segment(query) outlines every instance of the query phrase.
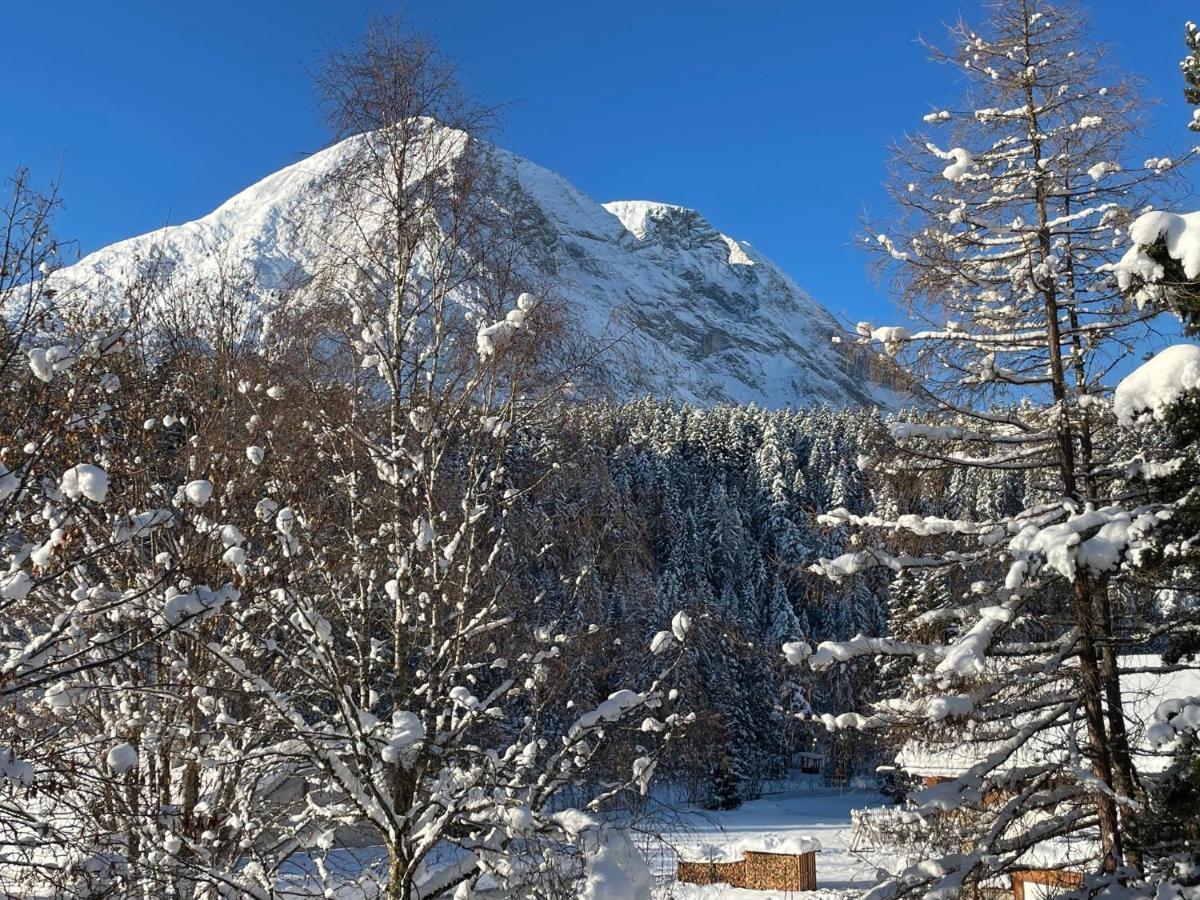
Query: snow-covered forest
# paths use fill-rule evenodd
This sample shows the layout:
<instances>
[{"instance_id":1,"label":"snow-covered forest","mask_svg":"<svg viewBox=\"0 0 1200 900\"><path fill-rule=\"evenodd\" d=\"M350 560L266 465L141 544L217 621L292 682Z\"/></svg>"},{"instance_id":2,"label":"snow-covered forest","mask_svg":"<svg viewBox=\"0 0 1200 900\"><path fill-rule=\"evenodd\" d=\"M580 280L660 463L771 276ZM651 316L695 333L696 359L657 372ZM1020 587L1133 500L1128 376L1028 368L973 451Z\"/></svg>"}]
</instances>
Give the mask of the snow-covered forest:
<instances>
[{"instance_id":1,"label":"snow-covered forest","mask_svg":"<svg viewBox=\"0 0 1200 900\"><path fill-rule=\"evenodd\" d=\"M1109 66L1074 7L1040 0L996 0L986 22L956 25L931 54L948 69L945 100L896 145L888 183L893 203L857 237L897 306L892 321L839 324L767 260L681 207L627 202L603 206L490 143L493 110L473 98L434 42L388 19L315 71L331 147L189 225L75 261L56 224L63 198L22 169L7 179L0 209L0 574L0 894L34 898L587 898L591 900L763 896L800 887L848 898L1200 897L1200 345L1200 214L1189 205L1194 150L1146 146L1137 80ZM1180 22L1181 88L1196 117L1178 125L1181 145L1200 128L1200 30ZM772 390L812 390L809 405L702 404ZM597 300L619 284L636 313L597 324ZM801 315L815 323L798 343L749 325ZM817 340L806 363L781 375L781 359ZM709 309L744 328L705 331ZM627 390L678 379L682 392Z\"/></svg>"}]
</instances>

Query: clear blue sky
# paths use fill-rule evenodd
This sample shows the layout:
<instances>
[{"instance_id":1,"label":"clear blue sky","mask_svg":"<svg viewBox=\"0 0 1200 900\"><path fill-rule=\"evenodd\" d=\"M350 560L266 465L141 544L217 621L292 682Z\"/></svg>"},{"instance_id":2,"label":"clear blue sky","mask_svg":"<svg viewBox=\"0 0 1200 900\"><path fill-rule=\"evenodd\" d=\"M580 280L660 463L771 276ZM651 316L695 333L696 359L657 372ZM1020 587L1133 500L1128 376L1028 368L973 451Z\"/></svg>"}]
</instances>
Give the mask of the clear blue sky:
<instances>
[{"instance_id":1,"label":"clear blue sky","mask_svg":"<svg viewBox=\"0 0 1200 900\"><path fill-rule=\"evenodd\" d=\"M916 37L942 38L945 24L961 14L980 20L976 0L851 0L835 3L794 0L608 0L600 3L530 0L410 0L404 15L461 61L467 86L490 101L510 101L501 144L560 173L597 199L655 199L695 207L722 230L763 249L827 306L852 318L886 316L886 299L877 293L852 242L863 209L886 210L882 189L889 140L919 125L921 115L959 93L952 72L928 62ZM394 12L398 4L351 0L213 0L198 4L149 0L22 2L0 7L7 83L0 93L0 173L26 163L42 181L59 174L67 206L59 230L87 251L121 238L201 216L235 192L325 143L306 72L325 48L356 37L370 12ZM1184 19L1199 14L1193 1L1159 0L1137 4L1090 0L1095 34L1114 45L1117 63L1147 79L1146 95L1163 98L1147 146L1157 156L1188 141L1178 65Z\"/></svg>"}]
</instances>

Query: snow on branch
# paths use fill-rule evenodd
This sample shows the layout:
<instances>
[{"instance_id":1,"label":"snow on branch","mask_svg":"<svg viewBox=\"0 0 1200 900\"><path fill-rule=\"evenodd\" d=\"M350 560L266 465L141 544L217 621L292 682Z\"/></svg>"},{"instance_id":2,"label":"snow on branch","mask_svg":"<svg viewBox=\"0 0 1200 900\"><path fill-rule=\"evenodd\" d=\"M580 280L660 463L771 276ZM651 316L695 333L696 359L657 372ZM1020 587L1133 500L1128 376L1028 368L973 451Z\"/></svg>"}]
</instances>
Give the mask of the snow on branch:
<instances>
[{"instance_id":1,"label":"snow on branch","mask_svg":"<svg viewBox=\"0 0 1200 900\"><path fill-rule=\"evenodd\" d=\"M1017 590L1022 586L1027 572L1033 572L1042 564L1071 581L1076 580L1078 568L1085 567L1095 575L1112 572L1128 555L1136 553L1142 540L1157 526L1170 517L1170 511L1156 507L1128 509L1116 504L1100 508L1087 506L1080 512L1068 512L1066 520L1046 525L1031 523L1021 528L1009 542L1008 547L1015 561L1005 585L1010 590Z\"/></svg>"},{"instance_id":2,"label":"snow on branch","mask_svg":"<svg viewBox=\"0 0 1200 900\"><path fill-rule=\"evenodd\" d=\"M816 671L823 671L837 662L846 662L859 657L883 655L894 656L911 656L927 653L932 649L928 646L886 638L869 637L859 634L848 641L823 641L808 657L809 666Z\"/></svg>"},{"instance_id":3,"label":"snow on branch","mask_svg":"<svg viewBox=\"0 0 1200 900\"><path fill-rule=\"evenodd\" d=\"M974 157L970 151L960 147L955 147L945 152L931 142L926 144L926 149L940 159L951 161L950 165L945 167L942 174L945 179L952 181L959 181L966 178L974 163Z\"/></svg>"},{"instance_id":4,"label":"snow on branch","mask_svg":"<svg viewBox=\"0 0 1200 900\"><path fill-rule=\"evenodd\" d=\"M1178 401L1188 392L1200 388L1200 345L1181 344L1168 347L1140 366L1120 382L1114 394L1113 408L1122 427L1132 426L1141 413L1149 412L1157 419L1161 419L1165 409Z\"/></svg>"},{"instance_id":5,"label":"snow on branch","mask_svg":"<svg viewBox=\"0 0 1200 900\"><path fill-rule=\"evenodd\" d=\"M1200 212L1176 213L1165 211L1150 211L1139 216L1129 229L1129 238L1133 245L1111 268L1122 291L1127 291L1139 284L1157 284L1167 275L1163 264L1153 259L1148 250L1161 241L1168 256L1182 267L1183 275L1191 281L1200 276Z\"/></svg>"}]
</instances>

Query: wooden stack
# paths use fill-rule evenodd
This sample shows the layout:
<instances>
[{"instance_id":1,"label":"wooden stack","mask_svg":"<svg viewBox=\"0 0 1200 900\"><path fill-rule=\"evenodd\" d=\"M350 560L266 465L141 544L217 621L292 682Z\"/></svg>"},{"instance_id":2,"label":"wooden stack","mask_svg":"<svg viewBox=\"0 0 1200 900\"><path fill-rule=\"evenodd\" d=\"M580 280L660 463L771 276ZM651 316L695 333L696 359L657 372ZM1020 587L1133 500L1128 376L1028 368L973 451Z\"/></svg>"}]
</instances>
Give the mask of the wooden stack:
<instances>
[{"instance_id":1,"label":"wooden stack","mask_svg":"<svg viewBox=\"0 0 1200 900\"><path fill-rule=\"evenodd\" d=\"M1084 879L1083 873L1071 870L1039 869L1026 869L1012 872L1011 876L1014 900L1026 900L1026 884L1035 884L1052 890L1036 892L1036 896L1050 896L1075 890L1082 886Z\"/></svg>"},{"instance_id":2,"label":"wooden stack","mask_svg":"<svg viewBox=\"0 0 1200 900\"><path fill-rule=\"evenodd\" d=\"M745 851L745 888L757 890L776 890L785 891L816 890L815 852L799 854L783 854L754 851Z\"/></svg>"},{"instance_id":3,"label":"wooden stack","mask_svg":"<svg viewBox=\"0 0 1200 900\"><path fill-rule=\"evenodd\" d=\"M683 883L704 885L724 883L734 887L756 890L796 891L816 889L815 851L795 855L747 850L742 860L727 862L679 860L676 880Z\"/></svg>"},{"instance_id":4,"label":"wooden stack","mask_svg":"<svg viewBox=\"0 0 1200 900\"><path fill-rule=\"evenodd\" d=\"M745 860L727 861L688 861L680 860L678 864L677 880L684 883L703 885L714 884L728 884L733 887L745 887Z\"/></svg>"}]
</instances>

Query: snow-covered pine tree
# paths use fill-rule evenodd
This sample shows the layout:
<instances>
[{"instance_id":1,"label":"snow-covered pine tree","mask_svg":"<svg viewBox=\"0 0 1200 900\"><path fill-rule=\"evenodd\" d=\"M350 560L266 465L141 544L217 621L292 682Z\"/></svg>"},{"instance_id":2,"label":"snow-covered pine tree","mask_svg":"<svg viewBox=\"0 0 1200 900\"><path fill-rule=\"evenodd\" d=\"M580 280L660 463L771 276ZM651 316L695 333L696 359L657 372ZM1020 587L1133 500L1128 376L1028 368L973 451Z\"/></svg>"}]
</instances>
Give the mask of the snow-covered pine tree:
<instances>
[{"instance_id":1,"label":"snow-covered pine tree","mask_svg":"<svg viewBox=\"0 0 1200 900\"><path fill-rule=\"evenodd\" d=\"M1159 352L1123 379L1115 391L1114 408L1138 452L1129 465L1130 478L1171 513L1139 558L1136 576L1142 589L1151 598L1144 615L1162 653L1162 663L1171 669L1200 668L1200 557L1196 550L1200 529L1200 497L1195 486L1200 482L1200 349L1193 344L1177 344ZM1146 732L1152 746L1172 755L1172 764L1147 784L1145 842L1159 862L1153 875L1172 886L1178 883L1195 887L1200 856L1194 848L1200 832L1200 693L1174 698L1157 705ZM1148 211L1129 228L1132 245L1114 268L1117 280L1134 302L1155 305L1180 317L1190 337L1200 331L1200 215ZM1182 62L1187 102L1200 106L1200 34L1190 21L1185 29L1189 54ZM1193 130L1200 130L1200 109L1190 124Z\"/></svg>"},{"instance_id":2,"label":"snow-covered pine tree","mask_svg":"<svg viewBox=\"0 0 1200 900\"><path fill-rule=\"evenodd\" d=\"M963 820L963 852L896 873L876 889L875 896L932 892L939 897L1032 864L1049 842L1071 846L1056 864L1119 878L1139 863L1132 819L1138 778L1131 764L1118 673L1112 576L1157 520L1128 501L1103 377L1125 356L1154 312L1127 305L1106 270L1149 181L1171 170L1170 160L1132 158L1139 102L1129 83L1104 70L1078 10L1037 0L1007 0L993 5L987 27L979 33L961 24L952 29L953 51L936 54L969 84L967 109L933 110L924 121L949 135L937 141L920 133L898 152L892 185L899 217L871 237L909 312L927 328L858 326L863 343L877 343L923 385L927 415L891 425L896 455L871 461L877 477L963 468L1019 474L1032 486L1020 511L981 518L931 516L904 508L889 516L858 516L836 509L823 518L826 524L863 529L860 548L812 568L838 580L874 568L947 570L965 590L945 606L924 611L928 618L959 623L946 641L855 640L819 648L809 661L818 667L862 655L912 655L918 667L905 694L837 723L925 735L912 750L945 766L952 780L917 797L917 805L931 813L955 808ZM959 772L945 760L964 753L973 761Z\"/></svg>"},{"instance_id":3,"label":"snow-covered pine tree","mask_svg":"<svg viewBox=\"0 0 1200 900\"><path fill-rule=\"evenodd\" d=\"M1180 64L1184 79L1184 94L1186 102L1195 107L1189 126L1193 131L1200 131L1200 31L1194 23L1189 21L1185 25L1185 42L1188 52Z\"/></svg>"},{"instance_id":4,"label":"snow-covered pine tree","mask_svg":"<svg viewBox=\"0 0 1200 900\"><path fill-rule=\"evenodd\" d=\"M1200 532L1200 380L1200 348L1188 343L1166 348L1126 377L1115 391L1115 405L1138 450L1130 464L1131 481L1169 512L1169 518L1157 529L1129 575L1144 599L1141 618L1161 658L1150 662L1158 672L1200 671L1200 553L1195 549ZM1154 865L1148 875L1169 883L1197 884L1195 840L1200 831L1200 692L1199 687L1191 695L1173 696L1152 704L1146 732L1148 744L1157 752L1172 757L1170 766L1145 778L1144 842Z\"/></svg>"}]
</instances>

